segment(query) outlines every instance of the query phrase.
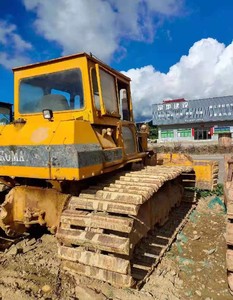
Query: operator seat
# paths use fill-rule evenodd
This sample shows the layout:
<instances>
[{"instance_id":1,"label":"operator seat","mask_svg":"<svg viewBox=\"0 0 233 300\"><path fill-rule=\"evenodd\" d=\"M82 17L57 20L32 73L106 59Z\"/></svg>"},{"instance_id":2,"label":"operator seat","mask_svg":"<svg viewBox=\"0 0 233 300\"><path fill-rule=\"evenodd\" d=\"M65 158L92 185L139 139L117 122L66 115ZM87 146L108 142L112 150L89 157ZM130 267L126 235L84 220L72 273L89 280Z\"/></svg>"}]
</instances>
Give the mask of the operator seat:
<instances>
[{"instance_id":1,"label":"operator seat","mask_svg":"<svg viewBox=\"0 0 233 300\"><path fill-rule=\"evenodd\" d=\"M42 111L44 109L49 109L53 111L58 111L69 110L70 108L67 101L66 97L62 95L56 94L50 94L43 96L39 101L38 106L38 110Z\"/></svg>"}]
</instances>

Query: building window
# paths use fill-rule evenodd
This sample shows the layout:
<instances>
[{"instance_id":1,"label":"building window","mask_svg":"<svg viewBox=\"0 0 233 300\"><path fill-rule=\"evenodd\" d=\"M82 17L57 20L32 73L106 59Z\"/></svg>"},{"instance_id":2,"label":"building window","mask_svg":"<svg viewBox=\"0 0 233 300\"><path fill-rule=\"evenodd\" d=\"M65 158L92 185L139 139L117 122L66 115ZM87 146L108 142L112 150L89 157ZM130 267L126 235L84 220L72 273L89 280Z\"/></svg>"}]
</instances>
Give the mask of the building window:
<instances>
[{"instance_id":1,"label":"building window","mask_svg":"<svg viewBox=\"0 0 233 300\"><path fill-rule=\"evenodd\" d=\"M191 129L178 129L177 132L177 136L180 137L191 137L192 133L191 134Z\"/></svg>"},{"instance_id":2,"label":"building window","mask_svg":"<svg viewBox=\"0 0 233 300\"><path fill-rule=\"evenodd\" d=\"M174 131L172 130L161 130L161 138L174 138Z\"/></svg>"}]
</instances>

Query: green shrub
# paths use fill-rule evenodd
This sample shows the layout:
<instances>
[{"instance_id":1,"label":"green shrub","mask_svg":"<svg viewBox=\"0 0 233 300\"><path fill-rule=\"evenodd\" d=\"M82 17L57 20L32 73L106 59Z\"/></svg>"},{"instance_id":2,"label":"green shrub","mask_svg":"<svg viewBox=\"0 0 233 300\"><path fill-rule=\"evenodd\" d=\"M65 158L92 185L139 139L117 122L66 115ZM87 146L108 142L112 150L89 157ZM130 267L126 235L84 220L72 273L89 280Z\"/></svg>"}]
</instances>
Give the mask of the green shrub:
<instances>
[{"instance_id":1,"label":"green shrub","mask_svg":"<svg viewBox=\"0 0 233 300\"><path fill-rule=\"evenodd\" d=\"M196 188L195 190L197 194L197 197L200 197L205 198L209 196L218 196L218 197L223 195L223 184L217 184L216 188L212 191L207 190L203 190Z\"/></svg>"}]
</instances>

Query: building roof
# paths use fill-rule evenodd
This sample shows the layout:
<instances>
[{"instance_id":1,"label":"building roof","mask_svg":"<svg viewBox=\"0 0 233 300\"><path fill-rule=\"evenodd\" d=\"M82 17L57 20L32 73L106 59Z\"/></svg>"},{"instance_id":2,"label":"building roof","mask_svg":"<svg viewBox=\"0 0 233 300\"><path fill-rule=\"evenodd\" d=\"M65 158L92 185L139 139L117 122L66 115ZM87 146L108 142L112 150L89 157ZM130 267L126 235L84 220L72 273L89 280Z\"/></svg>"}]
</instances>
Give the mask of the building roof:
<instances>
[{"instance_id":1,"label":"building roof","mask_svg":"<svg viewBox=\"0 0 233 300\"><path fill-rule=\"evenodd\" d=\"M220 121L224 121L233 120L233 95L229 95L231 96L226 96L210 98L191 100L180 102L164 102L155 104L152 106L153 124L156 125L167 125L193 123Z\"/></svg>"},{"instance_id":2,"label":"building roof","mask_svg":"<svg viewBox=\"0 0 233 300\"><path fill-rule=\"evenodd\" d=\"M179 102L183 102L188 101L183 98L178 98L180 99L165 100L163 100L163 103L172 103Z\"/></svg>"}]
</instances>

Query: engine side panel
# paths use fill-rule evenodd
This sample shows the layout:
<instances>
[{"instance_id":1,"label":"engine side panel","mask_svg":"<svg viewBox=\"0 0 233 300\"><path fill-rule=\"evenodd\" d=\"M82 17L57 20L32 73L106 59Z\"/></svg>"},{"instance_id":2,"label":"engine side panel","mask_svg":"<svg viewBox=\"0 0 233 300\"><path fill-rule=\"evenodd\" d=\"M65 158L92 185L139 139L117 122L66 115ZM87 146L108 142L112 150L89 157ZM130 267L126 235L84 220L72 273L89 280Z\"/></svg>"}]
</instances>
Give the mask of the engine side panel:
<instances>
[{"instance_id":1,"label":"engine side panel","mask_svg":"<svg viewBox=\"0 0 233 300\"><path fill-rule=\"evenodd\" d=\"M123 149L119 147L103 150L97 137L90 123L82 120L74 120L55 122L50 122L44 119L39 126L34 122L28 122L23 125L10 125L5 127L0 138L0 176L7 176L28 177L45 179L78 180L102 174L105 163L119 163L123 161ZM14 140L14 145L11 144Z\"/></svg>"}]
</instances>

